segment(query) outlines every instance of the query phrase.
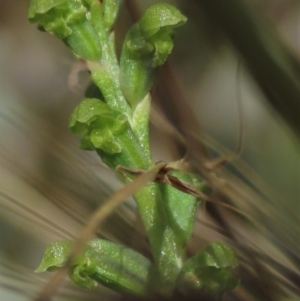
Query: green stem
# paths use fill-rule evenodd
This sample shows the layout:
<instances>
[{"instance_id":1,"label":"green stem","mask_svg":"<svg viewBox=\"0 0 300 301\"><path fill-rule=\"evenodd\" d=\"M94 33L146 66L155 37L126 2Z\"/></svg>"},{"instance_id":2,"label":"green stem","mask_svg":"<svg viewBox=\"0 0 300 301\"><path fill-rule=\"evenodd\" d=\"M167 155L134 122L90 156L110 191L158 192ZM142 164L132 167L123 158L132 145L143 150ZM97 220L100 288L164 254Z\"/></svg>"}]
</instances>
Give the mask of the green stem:
<instances>
[{"instance_id":1,"label":"green stem","mask_svg":"<svg viewBox=\"0 0 300 301\"><path fill-rule=\"evenodd\" d=\"M119 77L119 66L116 54L114 35L106 26L102 15L102 7L96 3L91 6L91 18L93 26L95 29L101 42L102 55L99 63L89 62L89 67L91 71L91 76L94 82L100 89L108 105L113 109L117 110L126 114L130 121L131 117L131 109L123 95L120 88Z\"/></svg>"},{"instance_id":2,"label":"green stem","mask_svg":"<svg viewBox=\"0 0 300 301\"><path fill-rule=\"evenodd\" d=\"M106 102L111 108L126 114L129 118L129 122L135 129L134 133L130 130L118 135L117 139L122 147L121 153L109 154L100 149L96 149L101 158L110 168L114 169L119 165L132 168L147 169L152 165L148 140L148 132L143 129L144 133L140 141L137 137L137 128L135 122L131 122L132 115L130 106L127 103L122 93L119 82L119 67L116 56L114 46L113 37L108 35L104 27L100 28L98 27L98 31L101 36L102 46L102 57L99 63L89 63L92 79L102 92ZM153 183L143 188L134 196L149 239L154 261L159 275L153 277L160 289L160 292L166 295L170 295L173 289L174 284L183 262L183 250L179 243L176 239L176 235L171 227L166 211L159 186ZM137 123L144 124L148 129L148 118L150 101L149 96L145 101L144 107L146 114L139 118L143 120Z\"/></svg>"},{"instance_id":3,"label":"green stem","mask_svg":"<svg viewBox=\"0 0 300 301\"><path fill-rule=\"evenodd\" d=\"M170 295L174 287L174 284L183 263L184 251L179 240L171 225L166 207L167 203L163 200L159 184L151 183L134 195L138 207L139 213L143 221L150 244L153 257L159 275L155 275L154 285L160 288L160 293L166 295ZM114 169L119 165L143 169L151 167L147 163L147 159L144 154L142 147L138 144L135 135L124 135L119 137L119 141L122 145L122 152L117 154L107 154L100 150L96 150L102 159L110 168ZM124 178L130 180L129 176Z\"/></svg>"},{"instance_id":4,"label":"green stem","mask_svg":"<svg viewBox=\"0 0 300 301\"><path fill-rule=\"evenodd\" d=\"M170 296L174 288L175 282L182 266L184 258L184 250L177 239L176 234L170 225L170 223L163 199L161 193L159 185L154 183L149 184L133 196L137 202L140 215L143 220L150 244L152 253L159 278L157 279L153 279L157 284L160 289L160 291L163 295Z\"/></svg>"}]
</instances>

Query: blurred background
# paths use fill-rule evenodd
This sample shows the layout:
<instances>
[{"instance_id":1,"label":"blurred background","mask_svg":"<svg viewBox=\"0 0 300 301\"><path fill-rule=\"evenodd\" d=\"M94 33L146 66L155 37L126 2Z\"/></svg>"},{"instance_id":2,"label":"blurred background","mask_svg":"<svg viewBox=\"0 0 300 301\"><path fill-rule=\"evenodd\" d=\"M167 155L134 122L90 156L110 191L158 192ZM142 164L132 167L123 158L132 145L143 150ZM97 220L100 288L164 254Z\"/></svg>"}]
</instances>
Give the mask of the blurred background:
<instances>
[{"instance_id":1,"label":"blurred background","mask_svg":"<svg viewBox=\"0 0 300 301\"><path fill-rule=\"evenodd\" d=\"M243 264L241 272L242 284L227 300L299 300L300 280L300 228L299 222L300 172L299 137L271 106L268 98L249 71L249 65L230 38L217 27L218 21L199 4L207 1L164 1L178 6L189 19L187 24L178 30L174 49L167 66L161 73L161 81L153 92L156 107L175 129L184 133L186 129L205 145L214 158L230 154L229 163L220 171L220 175L241 197L234 197L231 202L258 223L250 224L228 212L207 208L206 212L200 210L194 234L188 247L189 254L193 254L208 241L223 240L237 248ZM53 240L73 238L95 208L121 185L95 154L78 150L78 137L71 135L67 128L70 112L82 98L88 80L80 66L60 40L40 31L27 21L28 0L0 0L0 243L0 300L30 300L49 276L34 274L46 245ZM293 59L293 68L297 69L300 52L300 2L296 0L244 0L247 9L263 31L275 33L278 42ZM98 235L127 245L139 246L140 250L147 254L147 243L144 233L136 230L136 211L133 201L129 201L110 218L105 227ZM154 117L150 126L154 160L172 161L180 158L187 152L195 153L198 149L189 149L190 145L182 145ZM152 4L161 1L125 1L116 28L119 46L133 19ZM55 300L99 300L99 293L104 300L118 300L120 296L104 288L91 292L84 292L68 282ZM186 107L194 113L196 122L191 127L189 116L178 117ZM243 24L237 23L241 36L245 35ZM243 150L236 157L234 155L241 141ZM261 270L251 265L254 257ZM225 11L227 1L222 1ZM261 64L253 60L253 66Z\"/></svg>"}]
</instances>

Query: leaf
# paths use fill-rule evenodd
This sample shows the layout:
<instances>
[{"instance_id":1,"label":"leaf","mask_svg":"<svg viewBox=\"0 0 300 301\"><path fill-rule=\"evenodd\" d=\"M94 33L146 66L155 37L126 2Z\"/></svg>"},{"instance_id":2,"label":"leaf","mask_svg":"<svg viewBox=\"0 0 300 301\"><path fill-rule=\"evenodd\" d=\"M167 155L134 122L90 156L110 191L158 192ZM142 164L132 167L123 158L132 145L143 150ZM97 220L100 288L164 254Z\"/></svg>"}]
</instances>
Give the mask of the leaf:
<instances>
[{"instance_id":1,"label":"leaf","mask_svg":"<svg viewBox=\"0 0 300 301\"><path fill-rule=\"evenodd\" d=\"M119 10L121 5L123 1L121 0L104 0L103 4L104 8L104 20L105 26L109 29L113 26L115 22L118 15Z\"/></svg>"},{"instance_id":2,"label":"leaf","mask_svg":"<svg viewBox=\"0 0 300 301\"><path fill-rule=\"evenodd\" d=\"M126 36L123 46L120 63L120 80L123 93L133 109L141 102L151 88L155 80L157 68L165 62L173 47L173 28L177 27L185 23L187 19L174 7L168 4L159 3L149 8L142 17L139 22L134 25L129 31Z\"/></svg>"},{"instance_id":3,"label":"leaf","mask_svg":"<svg viewBox=\"0 0 300 301\"><path fill-rule=\"evenodd\" d=\"M168 184L164 184L162 187L162 191L164 200L167 204L167 212L173 228L181 242L182 246L185 246L188 240L191 236L193 231L196 211L200 201L198 198L189 194L182 192ZM174 176L179 179L185 182L194 186L194 178L191 174L178 171L172 171L167 174ZM201 190L202 187L197 187ZM201 183L202 186L204 185Z\"/></svg>"},{"instance_id":4,"label":"leaf","mask_svg":"<svg viewBox=\"0 0 300 301\"><path fill-rule=\"evenodd\" d=\"M72 247L72 243L68 241L57 241L59 242L54 242L48 245L45 251L41 262L39 266L35 271L36 272L52 271L59 267L62 267L66 261L71 251Z\"/></svg>"},{"instance_id":5,"label":"leaf","mask_svg":"<svg viewBox=\"0 0 300 301\"><path fill-rule=\"evenodd\" d=\"M233 271L238 265L238 260L232 248L231 248L223 243L215 242L208 245L194 256L186 261L182 269L178 278L178 289L185 295L190 295L200 293L206 296L218 299L222 296L223 293L233 290L238 283L238 279L233 275Z\"/></svg>"},{"instance_id":6,"label":"leaf","mask_svg":"<svg viewBox=\"0 0 300 301\"><path fill-rule=\"evenodd\" d=\"M146 96L137 106L132 117L132 128L134 133L138 139L140 144L143 149L145 157L146 157L149 162L149 165L151 165L152 160L151 158L149 142L149 117L151 101L151 97L148 93Z\"/></svg>"}]
</instances>

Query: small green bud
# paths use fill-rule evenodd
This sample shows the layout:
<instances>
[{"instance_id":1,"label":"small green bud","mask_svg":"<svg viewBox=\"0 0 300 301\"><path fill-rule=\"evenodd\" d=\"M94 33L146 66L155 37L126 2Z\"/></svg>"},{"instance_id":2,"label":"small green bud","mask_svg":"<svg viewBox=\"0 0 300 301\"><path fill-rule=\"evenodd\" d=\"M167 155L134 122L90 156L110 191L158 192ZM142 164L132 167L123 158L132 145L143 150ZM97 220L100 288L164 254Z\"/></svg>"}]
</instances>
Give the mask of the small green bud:
<instances>
[{"instance_id":1,"label":"small green bud","mask_svg":"<svg viewBox=\"0 0 300 301\"><path fill-rule=\"evenodd\" d=\"M128 248L118 244L101 239L93 239L87 243L85 250L75 261L71 266L69 272L70 279L77 285L87 289L91 289L99 283L116 291L129 293L141 296L146 296L149 288L149 275L152 271L153 267L150 261L140 254ZM64 265L68 258L72 249L73 243L69 241L59 241L50 244L46 249L41 263L36 272L51 271Z\"/></svg>"},{"instance_id":2,"label":"small green bud","mask_svg":"<svg viewBox=\"0 0 300 301\"><path fill-rule=\"evenodd\" d=\"M91 61L99 60L101 56L101 44L97 34L89 19L89 14L88 7L86 7L84 1L74 0L31 0L28 13L29 20L33 23L38 23L40 29L41 29L55 35L64 41L74 54L81 58Z\"/></svg>"},{"instance_id":3,"label":"small green bud","mask_svg":"<svg viewBox=\"0 0 300 301\"><path fill-rule=\"evenodd\" d=\"M71 115L69 124L69 128L76 134L83 134L81 141L81 148L88 150L102 149L105 153L112 154L119 153L123 150L121 144L118 138L119 134L125 131L130 127L126 115L111 109L107 104L100 100L95 98L90 99L84 99L75 109Z\"/></svg>"},{"instance_id":4,"label":"small green bud","mask_svg":"<svg viewBox=\"0 0 300 301\"><path fill-rule=\"evenodd\" d=\"M208 245L202 250L198 252L195 256L187 260L183 266L177 281L178 288L184 295L199 294L218 300L221 298L222 294L230 291L234 289L238 283L238 279L233 275L233 271L238 265L238 260L233 249L223 243L215 242Z\"/></svg>"},{"instance_id":5,"label":"small green bud","mask_svg":"<svg viewBox=\"0 0 300 301\"><path fill-rule=\"evenodd\" d=\"M148 9L137 24L130 29L125 39L121 55L120 68L120 80L123 93L133 109L142 101L151 88L156 78L157 67L164 63L173 48L173 28L177 27L185 23L187 19L174 7L167 4L161 3L153 6Z\"/></svg>"},{"instance_id":6,"label":"small green bud","mask_svg":"<svg viewBox=\"0 0 300 301\"><path fill-rule=\"evenodd\" d=\"M158 4L151 6L140 19L139 23L141 31L146 40L152 37L156 34L163 29L165 30L177 27L182 25L186 23L187 19L177 8L169 4L163 3L158 3Z\"/></svg>"}]
</instances>

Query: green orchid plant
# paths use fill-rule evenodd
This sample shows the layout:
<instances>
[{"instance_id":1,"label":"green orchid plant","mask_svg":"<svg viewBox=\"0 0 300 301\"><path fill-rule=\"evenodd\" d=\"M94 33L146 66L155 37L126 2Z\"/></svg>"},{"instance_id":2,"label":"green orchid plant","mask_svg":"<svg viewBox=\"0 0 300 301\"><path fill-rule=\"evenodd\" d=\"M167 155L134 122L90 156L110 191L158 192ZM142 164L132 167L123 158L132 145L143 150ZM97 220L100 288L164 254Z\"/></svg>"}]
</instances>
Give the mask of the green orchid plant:
<instances>
[{"instance_id":1,"label":"green orchid plant","mask_svg":"<svg viewBox=\"0 0 300 301\"><path fill-rule=\"evenodd\" d=\"M149 170L153 165L149 143L148 125L151 96L149 92L156 80L159 67L165 62L173 47L174 29L188 21L177 8L161 2L149 8L135 25L131 27L126 36L120 58L116 55L113 29L122 1L118 0L31 0L28 16L30 21L38 24L39 28L56 36L63 41L76 57L85 60L91 75L92 84L86 92L86 97L74 110L70 118L69 127L73 133L81 135L80 145L81 149L96 151L104 163L115 172L124 183L132 181L134 174L129 170ZM91 289L99 283L121 293L128 293L142 297L161 296L167 299L178 293L187 298L196 294L206 295L219 301L223 294L233 289L239 283L232 273L238 264L234 251L223 243L213 242L191 258L187 258L185 247L192 234L196 211L201 201L197 195L182 191L166 183L156 183L152 182L141 188L134 196L150 245L152 256L152 261L129 248L103 239L93 239L88 242L84 252L73 261L69 270L69 276L72 281L83 288ZM59 241L49 245L36 272L51 271L63 266L71 252L73 243L69 241ZM188 186L200 190L205 186L195 174L169 169L167 174Z\"/></svg>"}]
</instances>

